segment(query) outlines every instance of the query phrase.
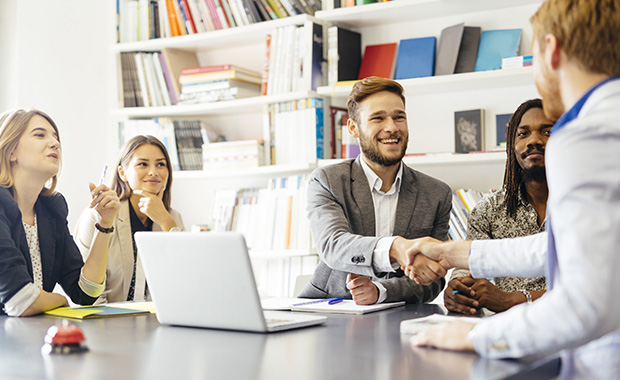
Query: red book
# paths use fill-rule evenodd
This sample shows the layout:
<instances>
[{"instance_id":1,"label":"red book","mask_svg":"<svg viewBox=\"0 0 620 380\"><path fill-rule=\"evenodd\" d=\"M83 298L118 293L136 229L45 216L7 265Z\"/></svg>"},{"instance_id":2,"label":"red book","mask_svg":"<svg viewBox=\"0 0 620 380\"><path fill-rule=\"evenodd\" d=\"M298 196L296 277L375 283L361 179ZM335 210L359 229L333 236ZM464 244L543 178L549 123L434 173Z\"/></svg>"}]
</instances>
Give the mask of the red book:
<instances>
[{"instance_id":1,"label":"red book","mask_svg":"<svg viewBox=\"0 0 620 380\"><path fill-rule=\"evenodd\" d=\"M387 43L389 44L370 45L366 47L362 60L358 77L359 80L372 76L375 76L388 79L392 79L392 74L397 43Z\"/></svg>"},{"instance_id":2,"label":"red book","mask_svg":"<svg viewBox=\"0 0 620 380\"><path fill-rule=\"evenodd\" d=\"M197 29L194 22L193 17L190 11L189 4L188 6L187 0L180 0L180 5L182 6L185 16L189 22L193 33L194 34L198 33Z\"/></svg>"},{"instance_id":3,"label":"red book","mask_svg":"<svg viewBox=\"0 0 620 380\"><path fill-rule=\"evenodd\" d=\"M269 68L270 55L271 35L267 33L266 38L266 51L263 69L262 75L261 90L261 95L267 95L268 79L270 66Z\"/></svg>"},{"instance_id":4,"label":"red book","mask_svg":"<svg viewBox=\"0 0 620 380\"><path fill-rule=\"evenodd\" d=\"M204 0L206 4L212 20L214 24L215 29L219 30L223 29L223 27L219 19L219 17L217 13L217 9L215 5L214 0Z\"/></svg>"}]
</instances>

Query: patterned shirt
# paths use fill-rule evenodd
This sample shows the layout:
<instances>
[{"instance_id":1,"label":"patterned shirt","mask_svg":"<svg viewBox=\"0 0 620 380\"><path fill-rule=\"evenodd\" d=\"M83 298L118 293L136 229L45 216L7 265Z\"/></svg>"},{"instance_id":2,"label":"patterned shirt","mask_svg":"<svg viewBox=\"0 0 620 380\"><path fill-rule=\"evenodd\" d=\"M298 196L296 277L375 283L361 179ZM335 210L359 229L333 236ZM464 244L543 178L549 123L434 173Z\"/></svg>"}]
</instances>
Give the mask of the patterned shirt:
<instances>
[{"instance_id":1,"label":"patterned shirt","mask_svg":"<svg viewBox=\"0 0 620 380\"><path fill-rule=\"evenodd\" d=\"M35 214L34 220L34 224L31 226L24 222L22 222L26 236L26 238L29 249L31 259L33 274L33 281L36 286L41 289L43 286L43 280L42 269L41 254L39 244L37 219Z\"/></svg>"},{"instance_id":2,"label":"patterned shirt","mask_svg":"<svg viewBox=\"0 0 620 380\"><path fill-rule=\"evenodd\" d=\"M482 199L474 208L468 218L467 235L467 240L501 239L518 237L535 234L544 231L545 223L539 226L537 213L533 206L523 199L520 189L519 194L519 199L514 219L507 214L504 202L505 191L501 190ZM541 277L532 278L512 277L494 278L495 285L501 290L507 292L514 292L524 289L532 291L541 291L546 289L545 278ZM456 269L452 278L465 276L469 271Z\"/></svg>"}]
</instances>

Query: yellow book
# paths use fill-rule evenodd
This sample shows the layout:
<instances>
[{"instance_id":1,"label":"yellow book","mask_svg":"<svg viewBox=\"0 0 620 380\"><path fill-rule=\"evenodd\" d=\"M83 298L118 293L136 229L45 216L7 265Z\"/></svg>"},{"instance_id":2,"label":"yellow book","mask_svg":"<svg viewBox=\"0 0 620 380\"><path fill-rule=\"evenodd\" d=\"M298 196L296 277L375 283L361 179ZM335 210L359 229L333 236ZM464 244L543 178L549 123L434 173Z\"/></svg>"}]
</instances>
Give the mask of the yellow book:
<instances>
[{"instance_id":1,"label":"yellow book","mask_svg":"<svg viewBox=\"0 0 620 380\"><path fill-rule=\"evenodd\" d=\"M135 315L148 314L153 313L152 302L142 304L151 304L151 306L145 305L139 305L143 303L137 303L135 308L130 308L108 305L98 305L71 307L62 307L47 311L43 314L64 318L85 319L102 318ZM131 303L121 305L133 306Z\"/></svg>"}]
</instances>

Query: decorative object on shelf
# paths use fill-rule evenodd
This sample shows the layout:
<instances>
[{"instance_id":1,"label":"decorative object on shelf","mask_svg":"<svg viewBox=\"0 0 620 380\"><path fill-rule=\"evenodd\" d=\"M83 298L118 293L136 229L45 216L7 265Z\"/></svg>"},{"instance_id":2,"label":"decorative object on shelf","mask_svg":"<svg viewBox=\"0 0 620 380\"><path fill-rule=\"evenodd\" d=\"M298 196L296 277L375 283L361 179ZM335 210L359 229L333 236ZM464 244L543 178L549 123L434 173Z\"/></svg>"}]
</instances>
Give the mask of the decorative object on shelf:
<instances>
[{"instance_id":1,"label":"decorative object on shelf","mask_svg":"<svg viewBox=\"0 0 620 380\"><path fill-rule=\"evenodd\" d=\"M425 37L421 38L416 38L400 40L394 78L401 79L424 77L435 75L434 74L436 43L436 37Z\"/></svg>"},{"instance_id":2,"label":"decorative object on shelf","mask_svg":"<svg viewBox=\"0 0 620 380\"><path fill-rule=\"evenodd\" d=\"M356 80L358 76L362 59L361 48L361 34L338 26L333 26L328 28L328 48L327 52L328 60L328 84L333 85L341 81Z\"/></svg>"},{"instance_id":3,"label":"decorative object on shelf","mask_svg":"<svg viewBox=\"0 0 620 380\"><path fill-rule=\"evenodd\" d=\"M459 73L474 72L478 53L479 44L481 36L481 27L471 26L465 26L463 32L463 36L461 40L458 57L454 73Z\"/></svg>"},{"instance_id":4,"label":"decorative object on shelf","mask_svg":"<svg viewBox=\"0 0 620 380\"><path fill-rule=\"evenodd\" d=\"M388 79L391 79L394 66L394 60L396 52L397 43L385 43L387 44L370 45L366 46L362 60L358 77L360 80L371 76L375 76Z\"/></svg>"},{"instance_id":5,"label":"decorative object on shelf","mask_svg":"<svg viewBox=\"0 0 620 380\"><path fill-rule=\"evenodd\" d=\"M513 57L517 55L519 45L521 37L521 29L502 29L500 30L486 30L482 32L478 52L478 56L476 62L475 71L481 71L502 69L502 58Z\"/></svg>"},{"instance_id":6,"label":"decorative object on shelf","mask_svg":"<svg viewBox=\"0 0 620 380\"><path fill-rule=\"evenodd\" d=\"M476 109L478 110L459 111L455 112L454 117L455 127L455 153L466 153L484 150L484 109Z\"/></svg>"},{"instance_id":7,"label":"decorative object on shelf","mask_svg":"<svg viewBox=\"0 0 620 380\"><path fill-rule=\"evenodd\" d=\"M497 114L496 117L496 146L506 146L507 137L506 134L508 124L513 114Z\"/></svg>"}]
</instances>

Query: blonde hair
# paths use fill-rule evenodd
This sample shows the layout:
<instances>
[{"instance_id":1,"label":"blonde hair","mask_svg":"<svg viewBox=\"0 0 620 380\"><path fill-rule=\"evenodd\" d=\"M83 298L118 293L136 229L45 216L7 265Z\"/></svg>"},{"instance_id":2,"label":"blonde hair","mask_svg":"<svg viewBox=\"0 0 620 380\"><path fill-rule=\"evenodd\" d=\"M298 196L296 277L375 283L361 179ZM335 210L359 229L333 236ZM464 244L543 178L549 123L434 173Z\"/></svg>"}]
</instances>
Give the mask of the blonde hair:
<instances>
[{"instance_id":1,"label":"blonde hair","mask_svg":"<svg viewBox=\"0 0 620 380\"><path fill-rule=\"evenodd\" d=\"M60 141L59 132L57 126L50 116L40 110L32 109L29 110L21 109L6 111L0 115L0 187L10 188L14 186L14 179L12 174L10 158L12 154L18 146L20 138L25 133L30 122L35 116L40 116L47 120L54 130L58 137L60 151ZM41 195L48 196L54 193L57 182L57 175L56 173L42 189ZM58 155L60 164L62 155Z\"/></svg>"},{"instance_id":2,"label":"blonde hair","mask_svg":"<svg viewBox=\"0 0 620 380\"><path fill-rule=\"evenodd\" d=\"M372 76L355 83L349 96L347 101L348 115L354 122L359 124L359 103L371 95L384 91L391 92L399 96L405 105L404 89L398 82L388 79Z\"/></svg>"},{"instance_id":3,"label":"blonde hair","mask_svg":"<svg viewBox=\"0 0 620 380\"><path fill-rule=\"evenodd\" d=\"M620 2L616 0L546 0L530 19L534 33L534 38L543 50L545 45L544 36L550 33L557 38L559 45L569 58L573 59L584 69L591 72L613 76L620 75Z\"/></svg>"}]
</instances>

